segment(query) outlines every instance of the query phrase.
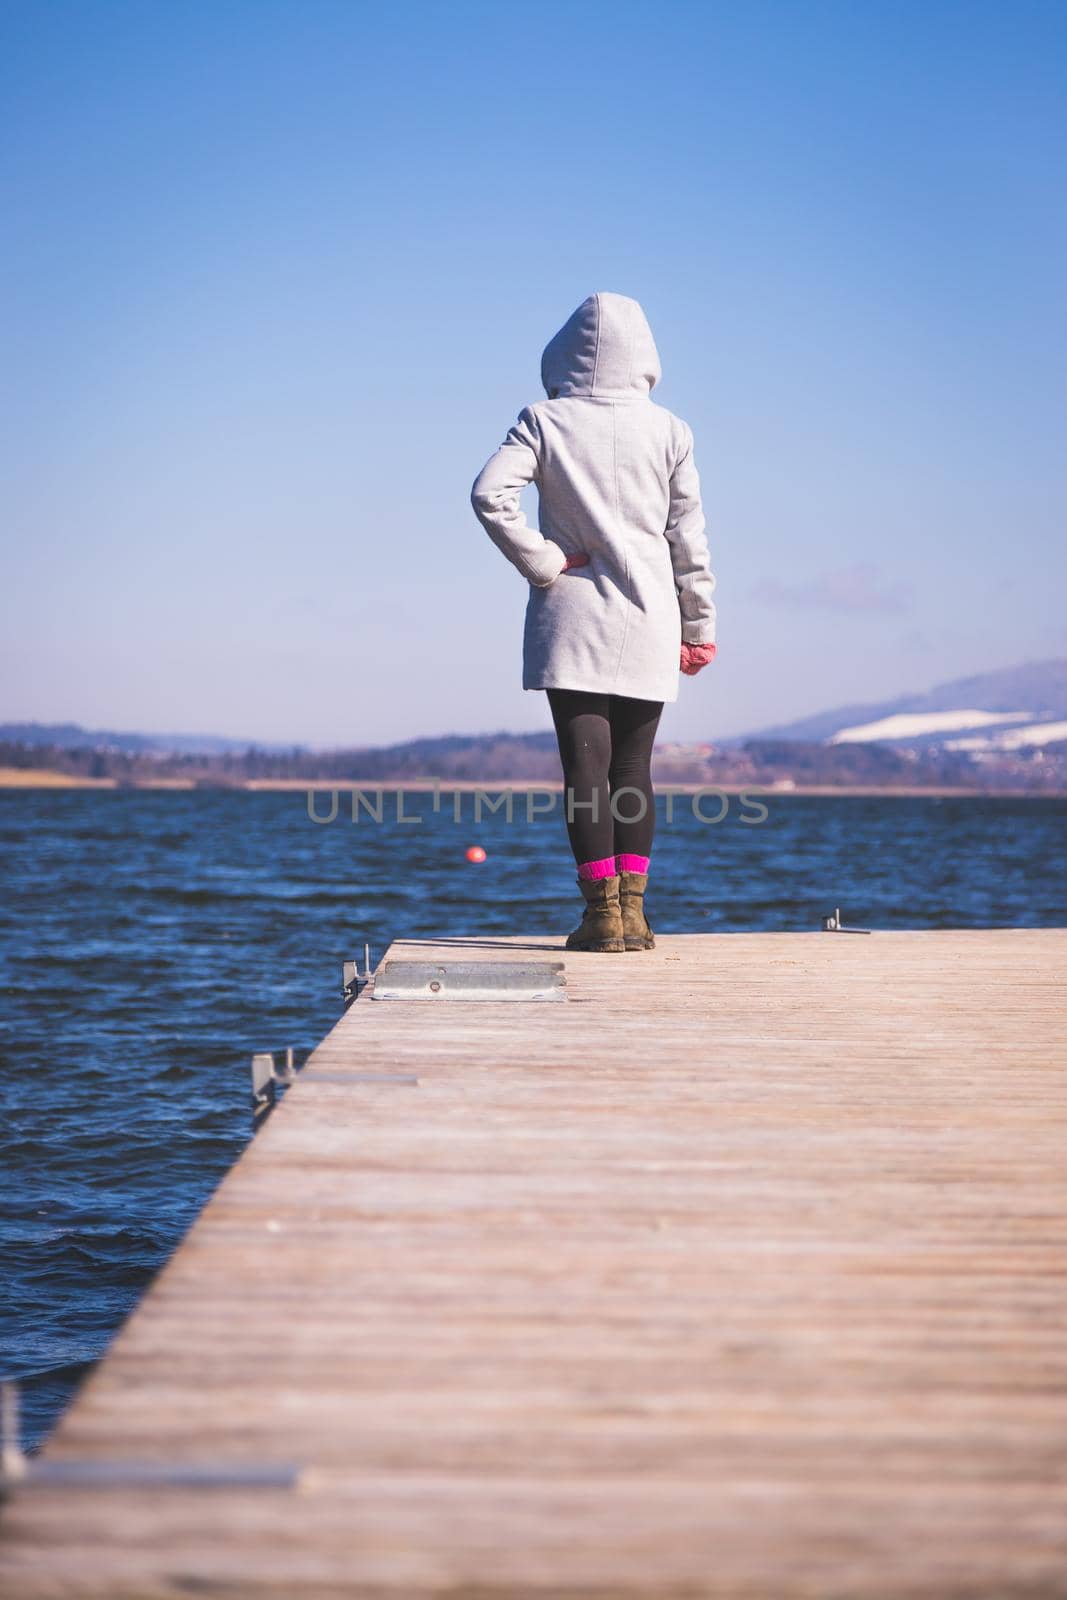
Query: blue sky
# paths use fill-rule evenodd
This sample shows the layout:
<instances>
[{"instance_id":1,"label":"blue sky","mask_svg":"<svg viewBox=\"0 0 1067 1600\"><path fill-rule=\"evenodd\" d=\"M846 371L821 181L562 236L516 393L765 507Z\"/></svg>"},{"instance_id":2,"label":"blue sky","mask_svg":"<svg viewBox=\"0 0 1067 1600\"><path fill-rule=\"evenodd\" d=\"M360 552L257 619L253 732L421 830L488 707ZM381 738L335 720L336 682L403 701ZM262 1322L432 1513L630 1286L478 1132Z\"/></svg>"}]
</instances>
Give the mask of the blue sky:
<instances>
[{"instance_id":1,"label":"blue sky","mask_svg":"<svg viewBox=\"0 0 1067 1600\"><path fill-rule=\"evenodd\" d=\"M664 713L663 738L714 738L825 707L1067 651L1064 464L1067 265L1067 6L1018 0L772 0L700 4L363 4L328 0L25 0L0 12L4 235L0 717L346 744L431 733L549 726L545 696L519 688L524 585L472 518L469 485L523 405L540 397L539 352L573 307L594 289L632 294L646 306L664 364L657 398L693 424L718 584L720 658Z\"/></svg>"}]
</instances>

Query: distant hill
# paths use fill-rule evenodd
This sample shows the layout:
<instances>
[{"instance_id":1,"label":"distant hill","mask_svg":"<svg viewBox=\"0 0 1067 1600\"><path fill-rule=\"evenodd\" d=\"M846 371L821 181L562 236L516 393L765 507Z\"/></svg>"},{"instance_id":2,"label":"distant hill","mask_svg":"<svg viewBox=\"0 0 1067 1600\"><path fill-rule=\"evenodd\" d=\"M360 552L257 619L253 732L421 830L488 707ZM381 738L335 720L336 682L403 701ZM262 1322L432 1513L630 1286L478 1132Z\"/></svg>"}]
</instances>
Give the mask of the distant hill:
<instances>
[{"instance_id":1,"label":"distant hill","mask_svg":"<svg viewBox=\"0 0 1067 1600\"><path fill-rule=\"evenodd\" d=\"M87 729L77 724L26 723L0 723L0 745L39 751L92 752L151 757L180 756L236 756L251 752L266 756L307 757L317 759L305 745L274 743L212 735L172 734L147 734L125 731ZM489 733L425 736L389 745L360 747L322 752L324 758L359 759L360 770L420 773L440 771L442 775L487 752L493 755L556 752L555 732L516 733L504 730Z\"/></svg>"},{"instance_id":2,"label":"distant hill","mask_svg":"<svg viewBox=\"0 0 1067 1600\"><path fill-rule=\"evenodd\" d=\"M1067 793L1067 659L987 673L881 702L852 704L742 738L715 743L659 744L655 760L657 782L821 787L871 786L892 789L997 787L1028 792ZM410 739L389 745L326 749L261 743L212 735L155 735L87 729L74 724L0 724L0 771L20 783L19 773L38 771L121 785L159 782L236 787L266 783L450 781L516 783L558 782L560 771L554 731L448 734Z\"/></svg>"},{"instance_id":3,"label":"distant hill","mask_svg":"<svg viewBox=\"0 0 1067 1600\"><path fill-rule=\"evenodd\" d=\"M1038 730L1056 731L1056 724L1067 721L1067 658L996 670L881 701L852 703L718 742L721 747L739 748L750 740L852 743L889 743L907 748L965 739L980 741L961 748L991 748L1003 737L1012 741L1001 749L1045 743ZM0 723L0 744L65 751L104 751L143 756L226 756L254 750L263 754L311 755L306 745L197 734L159 734L87 729L78 724ZM550 731L523 734L501 730L494 732L424 736L389 745L357 746L343 752L365 758L363 765L400 771L450 772L481 752L527 754L556 753L555 735Z\"/></svg>"},{"instance_id":4,"label":"distant hill","mask_svg":"<svg viewBox=\"0 0 1067 1600\"><path fill-rule=\"evenodd\" d=\"M903 694L887 701L848 704L791 722L764 729L748 737L761 740L791 740L842 743L889 743L899 747L919 748L935 744L948 749L972 751L1020 749L1067 740L1067 659L1056 659L997 670L939 685L925 692Z\"/></svg>"},{"instance_id":5,"label":"distant hill","mask_svg":"<svg viewBox=\"0 0 1067 1600\"><path fill-rule=\"evenodd\" d=\"M116 751L131 754L169 754L212 755L246 750L251 747L275 751L292 750L292 744L263 745L251 740L212 735L186 734L146 734L124 731L87 729L77 724L44 724L36 722L0 723L0 743L22 745L27 747L71 750Z\"/></svg>"}]
</instances>

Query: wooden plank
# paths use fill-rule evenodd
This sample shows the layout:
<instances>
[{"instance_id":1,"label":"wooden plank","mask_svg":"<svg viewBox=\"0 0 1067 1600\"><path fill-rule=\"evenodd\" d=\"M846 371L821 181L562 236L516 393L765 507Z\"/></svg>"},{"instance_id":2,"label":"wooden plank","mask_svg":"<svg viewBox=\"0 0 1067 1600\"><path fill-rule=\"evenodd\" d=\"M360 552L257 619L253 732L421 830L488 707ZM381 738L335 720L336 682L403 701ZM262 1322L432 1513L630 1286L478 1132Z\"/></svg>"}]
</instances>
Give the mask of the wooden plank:
<instances>
[{"instance_id":1,"label":"wooden plank","mask_svg":"<svg viewBox=\"0 0 1067 1600\"><path fill-rule=\"evenodd\" d=\"M226 1179L59 1426L46 1454L53 1463L150 1462L212 1469L297 1465L297 1487L24 1487L5 1514L0 1590L4 1597L385 1596L932 1597L1067 1596L1067 1045L1063 987L1067 931L708 935L661 938L655 952L574 956L546 937L394 943L389 959L566 959L568 1004L357 1002L313 1055L309 1068Z\"/></svg>"}]
</instances>

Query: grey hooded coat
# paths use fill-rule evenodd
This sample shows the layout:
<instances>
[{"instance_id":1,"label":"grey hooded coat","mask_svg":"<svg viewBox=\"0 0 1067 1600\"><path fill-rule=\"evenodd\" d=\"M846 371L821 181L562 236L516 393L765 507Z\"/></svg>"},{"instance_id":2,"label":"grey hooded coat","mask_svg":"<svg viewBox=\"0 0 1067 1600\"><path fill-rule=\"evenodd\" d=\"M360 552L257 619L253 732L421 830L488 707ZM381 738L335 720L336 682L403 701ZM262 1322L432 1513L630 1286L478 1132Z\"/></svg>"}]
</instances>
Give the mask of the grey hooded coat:
<instances>
[{"instance_id":1,"label":"grey hooded coat","mask_svg":"<svg viewBox=\"0 0 1067 1600\"><path fill-rule=\"evenodd\" d=\"M471 504L491 539L531 585L524 624L523 689L567 688L666 702L678 699L680 644L715 640L714 590L690 426L650 399L662 371L651 331L640 304L616 293L588 296L545 348L540 371L548 399L526 407L473 484ZM539 533L528 525L519 500L522 488L533 481L539 490ZM571 553L586 553L588 565L562 571Z\"/></svg>"}]
</instances>

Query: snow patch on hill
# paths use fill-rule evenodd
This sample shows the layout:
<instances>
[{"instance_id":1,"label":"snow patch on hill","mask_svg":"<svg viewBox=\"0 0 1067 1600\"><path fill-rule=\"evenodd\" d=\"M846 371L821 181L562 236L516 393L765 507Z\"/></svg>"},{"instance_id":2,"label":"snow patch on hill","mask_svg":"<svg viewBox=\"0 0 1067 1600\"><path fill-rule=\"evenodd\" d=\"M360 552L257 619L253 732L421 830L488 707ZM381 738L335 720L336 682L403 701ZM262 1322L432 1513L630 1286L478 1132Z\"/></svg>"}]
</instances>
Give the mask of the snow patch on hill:
<instances>
[{"instance_id":1,"label":"snow patch on hill","mask_svg":"<svg viewBox=\"0 0 1067 1600\"><path fill-rule=\"evenodd\" d=\"M986 736L976 736L946 742L945 749L959 751L1002 751L1013 750L1063 741L1067 741L1067 721L1054 721L1023 728L1009 730Z\"/></svg>"},{"instance_id":2,"label":"snow patch on hill","mask_svg":"<svg viewBox=\"0 0 1067 1600\"><path fill-rule=\"evenodd\" d=\"M1033 713L1028 711L1000 712L971 709L961 709L921 713L897 713L869 723L844 728L832 735L828 742L832 744L849 743L863 743L882 740L902 740L1013 722L1033 721ZM970 747L958 740L952 748Z\"/></svg>"}]
</instances>

